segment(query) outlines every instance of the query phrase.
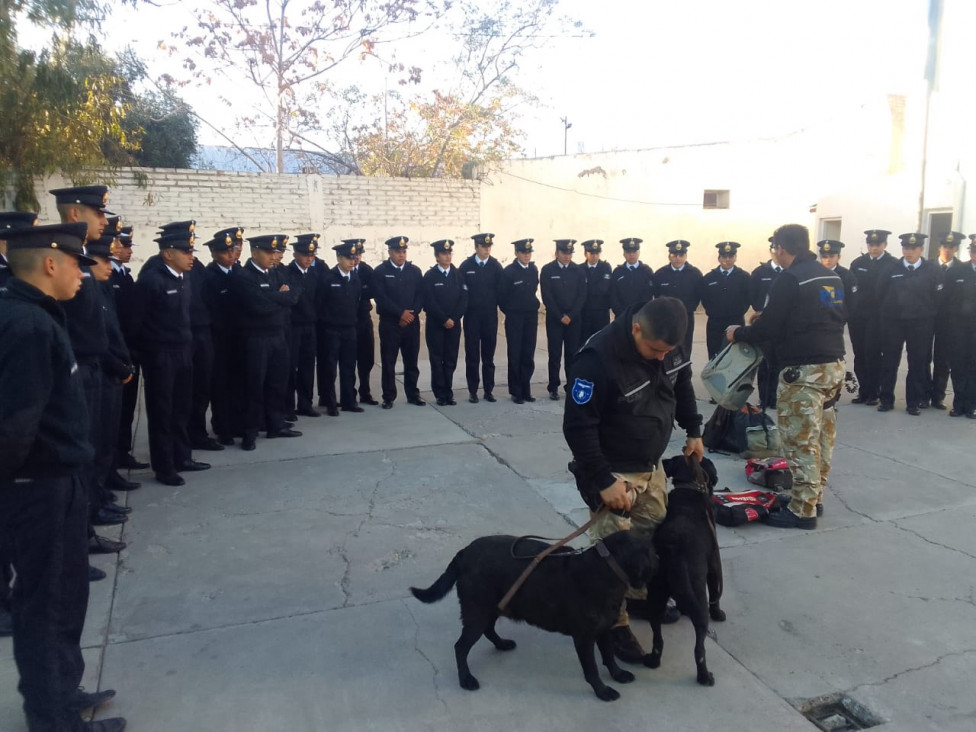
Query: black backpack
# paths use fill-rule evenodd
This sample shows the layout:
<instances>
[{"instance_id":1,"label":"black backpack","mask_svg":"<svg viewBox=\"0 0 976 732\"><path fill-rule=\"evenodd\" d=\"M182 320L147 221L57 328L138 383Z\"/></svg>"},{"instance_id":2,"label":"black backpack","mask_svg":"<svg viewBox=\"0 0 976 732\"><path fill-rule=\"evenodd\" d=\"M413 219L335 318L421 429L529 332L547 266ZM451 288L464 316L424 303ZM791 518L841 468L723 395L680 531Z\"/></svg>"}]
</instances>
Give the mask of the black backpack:
<instances>
[{"instance_id":1,"label":"black backpack","mask_svg":"<svg viewBox=\"0 0 976 732\"><path fill-rule=\"evenodd\" d=\"M703 443L710 452L718 452L740 454L747 452L750 448L747 430L762 429L766 434L770 428L775 429L775 424L765 412L748 404L740 410L733 411L718 405L704 427Z\"/></svg>"}]
</instances>

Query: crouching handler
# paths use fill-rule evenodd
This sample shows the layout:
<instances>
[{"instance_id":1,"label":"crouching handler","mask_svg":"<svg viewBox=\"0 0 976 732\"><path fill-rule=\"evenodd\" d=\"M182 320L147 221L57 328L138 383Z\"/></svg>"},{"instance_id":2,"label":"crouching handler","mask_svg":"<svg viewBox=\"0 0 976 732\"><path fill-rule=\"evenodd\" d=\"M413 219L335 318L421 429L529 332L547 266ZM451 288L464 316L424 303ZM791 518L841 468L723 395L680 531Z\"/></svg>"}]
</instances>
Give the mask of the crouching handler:
<instances>
[{"instance_id":1,"label":"crouching handler","mask_svg":"<svg viewBox=\"0 0 976 732\"><path fill-rule=\"evenodd\" d=\"M650 536L665 517L667 506L666 476L660 461L670 439L675 419L688 436L683 452L702 460L701 421L694 393L690 358L681 346L688 319L683 303L674 298L665 297L629 307L608 326L589 339L570 366L563 426L564 434L575 461L570 464L582 496L594 514L604 503L610 510L599 517L589 531L593 542L621 530L631 530ZM646 654L631 631L626 598L616 625L611 632L615 656L626 663L642 663ZM627 599L643 601L646 596L643 591L628 590Z\"/></svg>"}]
</instances>

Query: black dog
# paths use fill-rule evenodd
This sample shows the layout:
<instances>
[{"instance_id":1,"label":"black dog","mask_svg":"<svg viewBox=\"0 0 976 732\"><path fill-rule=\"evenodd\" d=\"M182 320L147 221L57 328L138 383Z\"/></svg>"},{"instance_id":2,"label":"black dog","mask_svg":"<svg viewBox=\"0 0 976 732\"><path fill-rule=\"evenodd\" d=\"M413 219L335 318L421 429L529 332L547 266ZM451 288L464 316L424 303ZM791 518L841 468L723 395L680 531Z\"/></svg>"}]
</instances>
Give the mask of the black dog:
<instances>
[{"instance_id":1,"label":"black dog","mask_svg":"<svg viewBox=\"0 0 976 732\"><path fill-rule=\"evenodd\" d=\"M717 478L714 474L714 467L706 458L705 474L697 470L683 455L664 461L666 475L671 476L674 487L669 494L666 518L655 531L653 541L660 563L660 571L648 584L648 604L653 635L652 652L645 658L645 665L654 668L659 667L663 648L661 621L668 597L674 597L679 610L691 619L696 632L695 657L698 684L714 686L714 677L707 667L704 646L709 620L722 621L727 617L719 605L722 592L722 567L715 527L711 488Z\"/></svg>"},{"instance_id":2,"label":"black dog","mask_svg":"<svg viewBox=\"0 0 976 732\"><path fill-rule=\"evenodd\" d=\"M603 558L595 545L581 552L561 549L544 559L518 590L504 611L505 616L550 631L572 636L585 678L602 701L614 701L620 694L602 682L595 662L594 643L598 646L604 664L613 680L627 684L635 679L631 673L618 667L614 659L609 631L617 619L628 583L618 577L609 559ZM428 589L411 588L412 594L424 603L431 603L443 598L455 583L461 607L462 634L454 645L460 686L469 690L479 689L479 682L470 672L467 661L468 652L483 634L499 650L513 650L517 644L498 636L494 626L500 613L497 606L528 564L528 560L547 548L547 544L533 539L510 536L490 536L477 539L456 555L440 578ZM632 586L642 588L658 568L651 540L639 538L629 532L618 532L605 538L603 543Z\"/></svg>"}]
</instances>

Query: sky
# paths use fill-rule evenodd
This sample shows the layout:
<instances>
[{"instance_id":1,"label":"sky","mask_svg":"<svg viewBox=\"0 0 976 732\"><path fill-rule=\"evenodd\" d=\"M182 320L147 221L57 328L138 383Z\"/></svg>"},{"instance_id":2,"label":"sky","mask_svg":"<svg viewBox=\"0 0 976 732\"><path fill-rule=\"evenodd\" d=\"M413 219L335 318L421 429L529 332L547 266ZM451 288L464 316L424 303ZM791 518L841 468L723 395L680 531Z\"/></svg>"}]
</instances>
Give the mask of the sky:
<instances>
[{"instance_id":1,"label":"sky","mask_svg":"<svg viewBox=\"0 0 976 732\"><path fill-rule=\"evenodd\" d=\"M562 154L565 134L569 153L775 137L847 113L885 93L910 93L921 86L926 46L928 0L560 0L561 12L582 22L587 34L572 32L547 39L544 47L525 60L515 81L536 95L538 104L523 108L521 123L526 130L524 155L534 157ZM174 60L158 48L160 42L172 43L171 33L192 21L190 1L159 0L161 5L115 10L107 21L104 37L128 41L155 74L179 72ZM214 101L221 93L247 105L247 87L217 80L211 87L185 87L181 94L200 113L246 145L254 143L229 125L227 108ZM448 47L429 35L402 49L404 61L415 50L425 68L425 84L435 88L451 70L434 49ZM378 64L353 61L343 66L343 81L367 81L381 89L383 72ZM200 142L221 145L220 137L201 126ZM563 117L573 125L564 131Z\"/></svg>"}]
</instances>

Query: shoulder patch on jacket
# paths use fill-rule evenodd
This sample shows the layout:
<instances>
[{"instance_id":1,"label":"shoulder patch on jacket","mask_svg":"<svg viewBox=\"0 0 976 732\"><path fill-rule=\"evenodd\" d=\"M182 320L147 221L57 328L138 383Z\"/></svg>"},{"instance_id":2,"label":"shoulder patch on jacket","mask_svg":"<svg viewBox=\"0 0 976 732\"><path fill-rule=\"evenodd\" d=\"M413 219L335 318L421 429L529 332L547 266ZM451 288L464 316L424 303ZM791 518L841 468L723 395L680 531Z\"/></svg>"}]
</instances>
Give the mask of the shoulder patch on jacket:
<instances>
[{"instance_id":1,"label":"shoulder patch on jacket","mask_svg":"<svg viewBox=\"0 0 976 732\"><path fill-rule=\"evenodd\" d=\"M576 378L572 387L571 392L574 402L579 405L583 405L589 402L592 397L594 389L594 383L584 380L580 378Z\"/></svg>"}]
</instances>

